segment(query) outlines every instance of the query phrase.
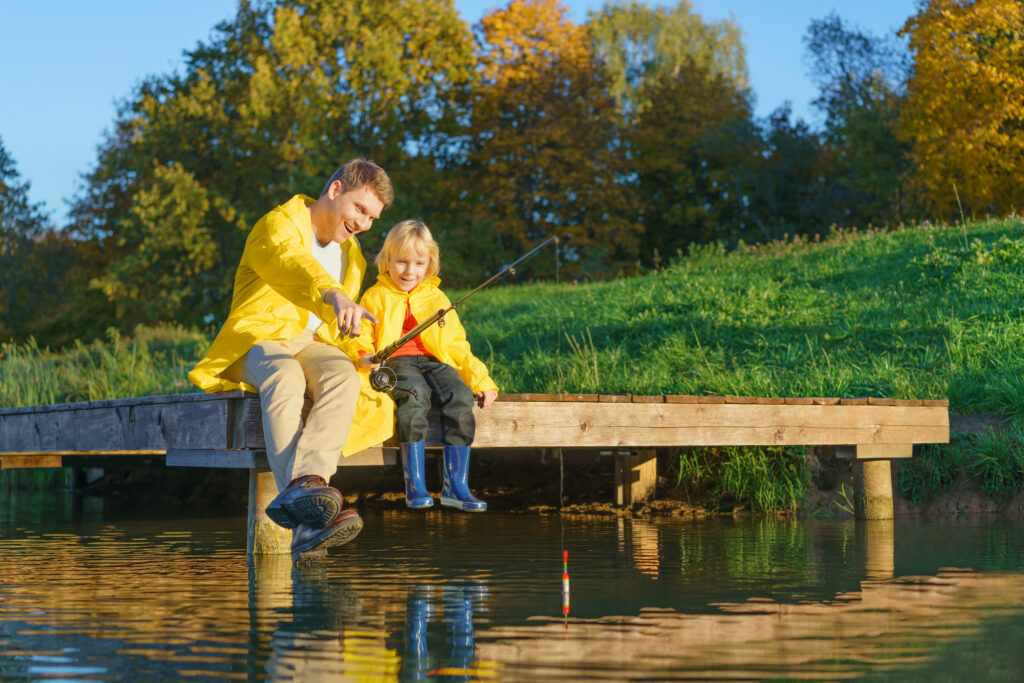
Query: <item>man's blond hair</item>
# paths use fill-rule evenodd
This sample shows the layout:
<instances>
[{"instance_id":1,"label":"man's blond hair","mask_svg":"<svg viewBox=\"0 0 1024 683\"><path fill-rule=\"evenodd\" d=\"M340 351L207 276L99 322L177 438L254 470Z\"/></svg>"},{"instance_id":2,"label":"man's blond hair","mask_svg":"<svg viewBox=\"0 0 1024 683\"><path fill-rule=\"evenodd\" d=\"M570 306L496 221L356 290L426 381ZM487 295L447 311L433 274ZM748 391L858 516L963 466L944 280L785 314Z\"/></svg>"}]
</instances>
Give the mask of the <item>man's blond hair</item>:
<instances>
[{"instance_id":1,"label":"man's blond hair","mask_svg":"<svg viewBox=\"0 0 1024 683\"><path fill-rule=\"evenodd\" d=\"M368 185L386 209L394 201L394 190L390 179L386 172L377 164L367 159L357 158L349 161L335 171L327 182L321 194L324 197L333 181L341 181L342 193L361 189Z\"/></svg>"}]
</instances>

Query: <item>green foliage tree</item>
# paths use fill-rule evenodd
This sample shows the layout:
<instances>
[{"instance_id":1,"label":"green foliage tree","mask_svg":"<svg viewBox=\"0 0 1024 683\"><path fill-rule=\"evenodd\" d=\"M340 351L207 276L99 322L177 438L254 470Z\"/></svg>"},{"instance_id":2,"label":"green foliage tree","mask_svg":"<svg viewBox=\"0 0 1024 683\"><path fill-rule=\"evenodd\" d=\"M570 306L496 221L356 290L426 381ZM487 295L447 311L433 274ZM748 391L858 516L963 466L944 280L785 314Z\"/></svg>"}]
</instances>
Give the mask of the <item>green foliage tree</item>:
<instances>
[{"instance_id":1,"label":"green foliage tree","mask_svg":"<svg viewBox=\"0 0 1024 683\"><path fill-rule=\"evenodd\" d=\"M28 197L30 183L22 178L14 160L0 139L0 340L22 336L38 305L40 295L46 296L48 288L52 288L59 275L59 271L42 268L43 264L38 256L46 236L52 231L52 223L40 204L33 204Z\"/></svg>"},{"instance_id":2,"label":"green foliage tree","mask_svg":"<svg viewBox=\"0 0 1024 683\"><path fill-rule=\"evenodd\" d=\"M750 162L747 146L761 142L755 136L748 140L730 138L739 148L716 143L723 140L723 132L751 119L748 97L723 76L708 73L705 69L691 62L670 73L648 80L639 94L649 106L643 108L628 135L636 175L637 189L642 202L641 215L645 231L643 260L649 261L674 254L691 243L733 239L739 217L738 197L725 175Z\"/></svg>"},{"instance_id":3,"label":"green foliage tree","mask_svg":"<svg viewBox=\"0 0 1024 683\"><path fill-rule=\"evenodd\" d=\"M450 153L450 138L464 118L465 92L473 78L472 34L449 0L390 0L369 4L346 0L285 0L241 2L234 18L219 25L210 41L187 53L183 72L147 78L123 107L73 212L76 235L98 242L108 258L92 285L120 307L122 325L159 319L195 323L225 314L234 273L248 229L261 214L298 191L317 196L325 179L341 163L354 156L369 156L389 170L399 192L392 215L407 216L430 191L422 179Z\"/></svg>"},{"instance_id":4,"label":"green foliage tree","mask_svg":"<svg viewBox=\"0 0 1024 683\"><path fill-rule=\"evenodd\" d=\"M652 105L650 84L666 78L677 78L682 71L695 68L712 78L720 79L736 90L745 90L749 82L740 27L732 19L708 24L694 10L690 0L679 0L675 6L655 6L634 0L622 0L605 4L598 12L591 12L587 23L610 79L610 89L627 118L634 119Z\"/></svg>"},{"instance_id":5,"label":"green foliage tree","mask_svg":"<svg viewBox=\"0 0 1024 683\"><path fill-rule=\"evenodd\" d=\"M496 235L488 254L476 257L481 267L492 267L541 238L553 233L571 237L566 265L570 271L607 272L632 264L639 240L640 225L636 218L637 206L633 192L623 181L628 170L626 153L619 140L616 107L608 89L608 83L585 27L574 25L558 0L513 0L503 9L494 10L481 21L479 54L481 77L473 104L464 188L474 225L464 231Z\"/></svg>"},{"instance_id":6,"label":"green foliage tree","mask_svg":"<svg viewBox=\"0 0 1024 683\"><path fill-rule=\"evenodd\" d=\"M905 82L910 70L910 55L905 44L894 35L876 36L847 24L833 12L825 18L812 21L804 38L811 74L820 90L814 105L825 114L823 141L832 179L832 202L845 224L897 223L913 210L911 199L905 189L909 167L909 146L898 137L899 114L903 103Z\"/></svg>"}]
</instances>

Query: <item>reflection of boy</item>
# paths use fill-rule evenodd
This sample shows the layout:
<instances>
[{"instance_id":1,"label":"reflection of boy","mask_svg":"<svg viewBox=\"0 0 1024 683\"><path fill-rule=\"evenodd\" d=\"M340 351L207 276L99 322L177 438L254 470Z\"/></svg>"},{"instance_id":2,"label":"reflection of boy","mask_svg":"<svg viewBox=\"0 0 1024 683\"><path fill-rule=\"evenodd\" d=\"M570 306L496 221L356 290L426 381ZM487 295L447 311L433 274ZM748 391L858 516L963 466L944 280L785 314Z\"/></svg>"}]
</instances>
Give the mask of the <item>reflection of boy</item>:
<instances>
[{"instance_id":1,"label":"reflection of boy","mask_svg":"<svg viewBox=\"0 0 1024 683\"><path fill-rule=\"evenodd\" d=\"M450 311L441 322L430 327L392 354L387 363L397 376L395 396L397 425L406 484L406 501L409 508L426 508L434 504L424 482L424 449L427 430L427 415L433 395L441 406L444 469L441 505L468 511L486 511L486 503L473 496L467 485L470 450L475 433L474 396L482 407L489 407L497 397L497 387L488 375L486 366L472 354L464 329L455 311ZM347 343L350 354L357 358L360 369L367 371L372 367L368 355L388 345L413 328L421 321L450 306L450 300L439 288L439 248L426 225L419 221L406 220L389 229L382 249L375 261L379 274L377 283L365 292L360 304L379 321L376 325L364 318L362 334Z\"/></svg>"}]
</instances>

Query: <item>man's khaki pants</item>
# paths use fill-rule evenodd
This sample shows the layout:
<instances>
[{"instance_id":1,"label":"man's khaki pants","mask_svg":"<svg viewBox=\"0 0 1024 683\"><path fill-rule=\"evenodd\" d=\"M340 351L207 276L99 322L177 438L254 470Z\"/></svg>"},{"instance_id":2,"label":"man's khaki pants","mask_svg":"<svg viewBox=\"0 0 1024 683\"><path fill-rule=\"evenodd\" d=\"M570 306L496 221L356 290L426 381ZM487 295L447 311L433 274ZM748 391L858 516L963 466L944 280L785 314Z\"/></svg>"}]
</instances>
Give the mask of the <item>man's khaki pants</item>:
<instances>
[{"instance_id":1,"label":"man's khaki pants","mask_svg":"<svg viewBox=\"0 0 1024 683\"><path fill-rule=\"evenodd\" d=\"M262 410L262 423L268 458L280 492L294 479L308 474L318 475L329 481L335 471L352 422L359 393L359 379L354 364L341 350L328 344L315 341L311 331L307 330L294 339L263 341L253 346L241 362L231 367L242 380L258 388ZM302 414L306 395L312 400L312 406L304 422Z\"/></svg>"}]
</instances>

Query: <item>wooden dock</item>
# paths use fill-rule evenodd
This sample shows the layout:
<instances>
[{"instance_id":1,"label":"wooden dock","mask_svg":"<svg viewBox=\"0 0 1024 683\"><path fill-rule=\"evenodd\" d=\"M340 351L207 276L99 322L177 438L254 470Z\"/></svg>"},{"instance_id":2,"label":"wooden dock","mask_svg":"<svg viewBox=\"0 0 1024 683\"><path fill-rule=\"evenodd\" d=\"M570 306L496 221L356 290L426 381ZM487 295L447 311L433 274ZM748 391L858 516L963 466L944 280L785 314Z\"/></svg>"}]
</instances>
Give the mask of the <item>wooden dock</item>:
<instances>
[{"instance_id":1,"label":"wooden dock","mask_svg":"<svg viewBox=\"0 0 1024 683\"><path fill-rule=\"evenodd\" d=\"M521 449L525 457L539 449L566 448L615 453L616 503L626 505L651 495L657 477L655 448L715 446L837 446L843 454L856 459L863 475L863 517L889 518L893 517L890 459L911 457L914 444L945 443L950 439L947 400L901 400L885 398L769 398L734 396L675 396L506 394L486 410L477 409L476 449ZM250 552L287 551L288 539L271 540L268 534L279 529L263 516L263 509L277 491L267 467L258 396L237 391L211 395L195 393L0 409L0 468L54 468L102 461L163 457L167 466L244 468L250 470ZM386 443L346 458L339 457L340 466L394 465L397 461L397 443ZM439 421L433 416L426 446L440 447Z\"/></svg>"}]
</instances>

